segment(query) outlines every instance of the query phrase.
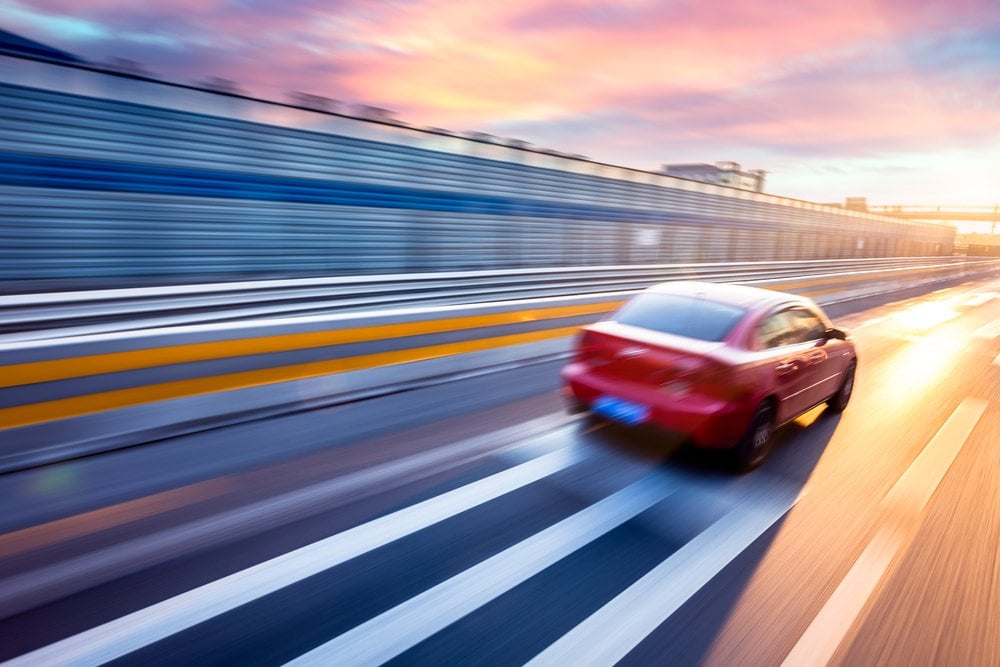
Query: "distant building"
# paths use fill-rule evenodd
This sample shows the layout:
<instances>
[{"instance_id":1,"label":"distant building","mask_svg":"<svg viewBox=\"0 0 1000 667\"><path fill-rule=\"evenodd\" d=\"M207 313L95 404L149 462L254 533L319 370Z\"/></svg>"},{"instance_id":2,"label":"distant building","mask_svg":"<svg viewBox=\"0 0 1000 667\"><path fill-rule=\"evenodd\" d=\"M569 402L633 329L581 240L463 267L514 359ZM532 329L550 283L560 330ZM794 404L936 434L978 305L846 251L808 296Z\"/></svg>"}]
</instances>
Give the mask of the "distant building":
<instances>
[{"instance_id":1,"label":"distant building","mask_svg":"<svg viewBox=\"0 0 1000 667\"><path fill-rule=\"evenodd\" d=\"M84 63L85 61L69 53L23 37L7 31L0 29L0 54L34 57L39 57L51 60L73 63Z\"/></svg>"},{"instance_id":2,"label":"distant building","mask_svg":"<svg viewBox=\"0 0 1000 667\"><path fill-rule=\"evenodd\" d=\"M823 205L828 206L842 208L855 211L864 212L868 212L869 209L867 201L867 197L846 197L844 202L824 202Z\"/></svg>"},{"instance_id":3,"label":"distant building","mask_svg":"<svg viewBox=\"0 0 1000 667\"><path fill-rule=\"evenodd\" d=\"M866 212L868 211L867 197L845 197L844 209Z\"/></svg>"},{"instance_id":4,"label":"distant building","mask_svg":"<svg viewBox=\"0 0 1000 667\"><path fill-rule=\"evenodd\" d=\"M740 164L732 161L724 161L713 164L698 163L692 164L664 164L661 170L664 174L692 180L758 192L764 192L766 172L759 169L743 171Z\"/></svg>"}]
</instances>

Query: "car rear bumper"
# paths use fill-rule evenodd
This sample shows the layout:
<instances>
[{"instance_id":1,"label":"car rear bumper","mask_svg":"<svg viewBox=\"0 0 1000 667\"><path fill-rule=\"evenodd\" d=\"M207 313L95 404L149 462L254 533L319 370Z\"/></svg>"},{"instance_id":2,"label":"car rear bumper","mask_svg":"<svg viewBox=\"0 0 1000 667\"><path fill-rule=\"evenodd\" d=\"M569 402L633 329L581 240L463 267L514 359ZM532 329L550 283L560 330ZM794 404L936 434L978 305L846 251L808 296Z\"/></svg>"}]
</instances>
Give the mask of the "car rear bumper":
<instances>
[{"instance_id":1,"label":"car rear bumper","mask_svg":"<svg viewBox=\"0 0 1000 667\"><path fill-rule=\"evenodd\" d=\"M730 402L694 394L678 396L654 387L604 377L585 364L573 362L561 371L571 412L588 409L601 397L611 396L650 408L646 424L686 435L695 446L710 448L721 448L733 446L746 431L754 409L743 401Z\"/></svg>"}]
</instances>

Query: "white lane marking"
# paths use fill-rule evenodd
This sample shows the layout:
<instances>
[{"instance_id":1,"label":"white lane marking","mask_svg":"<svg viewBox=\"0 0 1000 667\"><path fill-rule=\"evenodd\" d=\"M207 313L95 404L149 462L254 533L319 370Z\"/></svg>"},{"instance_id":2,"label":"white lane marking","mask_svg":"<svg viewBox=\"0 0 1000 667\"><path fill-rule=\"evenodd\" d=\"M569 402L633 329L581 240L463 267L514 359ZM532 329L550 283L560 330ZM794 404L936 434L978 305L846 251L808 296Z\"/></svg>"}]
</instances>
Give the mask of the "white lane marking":
<instances>
[{"instance_id":1,"label":"white lane marking","mask_svg":"<svg viewBox=\"0 0 1000 667\"><path fill-rule=\"evenodd\" d=\"M828 663L876 587L902 543L902 535L882 527L867 546L804 634L796 644L783 662L781 667L816 667Z\"/></svg>"},{"instance_id":2,"label":"white lane marking","mask_svg":"<svg viewBox=\"0 0 1000 667\"><path fill-rule=\"evenodd\" d=\"M998 297L998 294L994 292L985 292L983 293L976 294L964 301L961 305L967 307L978 307Z\"/></svg>"},{"instance_id":3,"label":"white lane marking","mask_svg":"<svg viewBox=\"0 0 1000 667\"><path fill-rule=\"evenodd\" d=\"M870 326L878 324L888 319L887 315L881 317L877 317L864 321L853 328L857 329L864 328Z\"/></svg>"},{"instance_id":4,"label":"white lane marking","mask_svg":"<svg viewBox=\"0 0 1000 667\"><path fill-rule=\"evenodd\" d=\"M993 339L1000 336L1000 318L987 323L973 332L972 337L982 339Z\"/></svg>"},{"instance_id":5,"label":"white lane marking","mask_svg":"<svg viewBox=\"0 0 1000 667\"><path fill-rule=\"evenodd\" d=\"M652 473L596 503L352 629L288 663L297 667L308 665L375 665L388 661L508 591L521 583L626 522L670 495L676 487L675 480L663 473Z\"/></svg>"},{"instance_id":6,"label":"white lane marking","mask_svg":"<svg viewBox=\"0 0 1000 667\"><path fill-rule=\"evenodd\" d=\"M1000 354L998 354L997 357L995 357L992 363L994 364L992 365L1000 366Z\"/></svg>"},{"instance_id":7,"label":"white lane marking","mask_svg":"<svg viewBox=\"0 0 1000 667\"><path fill-rule=\"evenodd\" d=\"M668 558L532 659L528 665L612 665L618 662L791 509L802 495L787 489L766 490L748 498Z\"/></svg>"},{"instance_id":8,"label":"white lane marking","mask_svg":"<svg viewBox=\"0 0 1000 667\"><path fill-rule=\"evenodd\" d=\"M903 544L907 526L903 522L906 516L915 516L920 514L969 437L987 407L987 402L979 399L966 398L959 405L883 499L879 509L892 519L879 530L782 663L782 667L810 667L828 664L858 617Z\"/></svg>"},{"instance_id":9,"label":"white lane marking","mask_svg":"<svg viewBox=\"0 0 1000 667\"><path fill-rule=\"evenodd\" d=\"M185 524L174 529L147 535L47 567L4 580L0 590L0 613L13 614L30 607L124 575L180 555L186 550L210 545L222 533L232 538L272 522L307 516L318 508L328 508L345 498L359 499L372 489L382 489L417 480L495 454L514 452L523 457L519 462L548 452L529 453L534 446L540 446L569 424L579 421L579 417L553 414L545 416L351 473Z\"/></svg>"},{"instance_id":10,"label":"white lane marking","mask_svg":"<svg viewBox=\"0 0 1000 667\"><path fill-rule=\"evenodd\" d=\"M567 447L535 459L295 550L130 614L18 657L7 663L10 667L36 665L99 665L115 659L337 565L565 469L588 458L582 449Z\"/></svg>"},{"instance_id":11,"label":"white lane marking","mask_svg":"<svg viewBox=\"0 0 1000 667\"><path fill-rule=\"evenodd\" d=\"M891 489L881 503L882 509L905 510L917 515L921 512L969 437L988 406L988 401L967 397L957 407Z\"/></svg>"}]
</instances>

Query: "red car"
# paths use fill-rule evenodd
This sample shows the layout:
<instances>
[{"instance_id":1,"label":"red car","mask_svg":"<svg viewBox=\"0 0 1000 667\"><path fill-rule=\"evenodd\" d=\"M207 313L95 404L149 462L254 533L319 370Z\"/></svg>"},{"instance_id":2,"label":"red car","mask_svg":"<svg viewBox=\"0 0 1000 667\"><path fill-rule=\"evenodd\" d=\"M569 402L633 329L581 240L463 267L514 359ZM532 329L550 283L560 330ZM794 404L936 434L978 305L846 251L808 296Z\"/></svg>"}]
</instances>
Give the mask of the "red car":
<instances>
[{"instance_id":1,"label":"red car","mask_svg":"<svg viewBox=\"0 0 1000 667\"><path fill-rule=\"evenodd\" d=\"M774 429L825 402L830 410L842 411L852 394L857 357L850 333L835 327L813 301L799 296L752 287L696 282L674 282L654 286L635 296L608 319L582 328L575 357L561 372L574 409L589 410L602 417L630 425L649 424L686 435L696 447L731 448L738 465L752 469L767 457Z\"/></svg>"}]
</instances>

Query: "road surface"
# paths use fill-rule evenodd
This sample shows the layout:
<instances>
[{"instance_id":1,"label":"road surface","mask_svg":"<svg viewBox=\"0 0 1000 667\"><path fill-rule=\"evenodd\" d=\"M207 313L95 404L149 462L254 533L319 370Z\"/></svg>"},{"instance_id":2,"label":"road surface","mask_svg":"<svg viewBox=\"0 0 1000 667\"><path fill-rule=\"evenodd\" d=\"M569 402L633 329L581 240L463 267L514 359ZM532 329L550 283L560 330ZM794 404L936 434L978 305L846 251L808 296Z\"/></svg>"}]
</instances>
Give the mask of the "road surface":
<instances>
[{"instance_id":1,"label":"road surface","mask_svg":"<svg viewBox=\"0 0 1000 667\"><path fill-rule=\"evenodd\" d=\"M13 664L264 665L443 664L1000 665L1000 283L993 278L875 306L836 319L855 331L860 360L855 395L839 417L818 408L779 431L772 459L749 475L732 474L711 454L687 451L677 441L564 414L558 390L558 362L547 362L347 405L238 425L0 477L0 658Z\"/></svg>"}]
</instances>

